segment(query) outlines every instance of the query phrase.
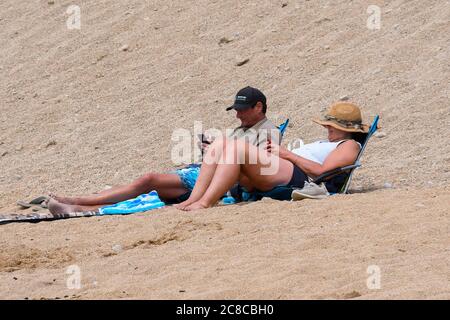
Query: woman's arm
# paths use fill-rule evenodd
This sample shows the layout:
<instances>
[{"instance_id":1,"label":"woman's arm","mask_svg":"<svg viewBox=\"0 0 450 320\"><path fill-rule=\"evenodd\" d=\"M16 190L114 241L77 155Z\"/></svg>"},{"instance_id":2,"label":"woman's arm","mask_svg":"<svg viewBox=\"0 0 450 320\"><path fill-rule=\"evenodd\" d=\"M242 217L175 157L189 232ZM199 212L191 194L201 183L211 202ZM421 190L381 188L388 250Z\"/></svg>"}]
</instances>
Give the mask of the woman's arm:
<instances>
[{"instance_id":1,"label":"woman's arm","mask_svg":"<svg viewBox=\"0 0 450 320\"><path fill-rule=\"evenodd\" d=\"M278 151L278 156L291 162L297 166L309 176L314 178L330 170L341 167L353 164L356 159L360 149L358 144L353 139L340 144L337 148L330 153L322 165L318 163L299 156L281 146L272 145L267 147L269 151L275 153Z\"/></svg>"}]
</instances>

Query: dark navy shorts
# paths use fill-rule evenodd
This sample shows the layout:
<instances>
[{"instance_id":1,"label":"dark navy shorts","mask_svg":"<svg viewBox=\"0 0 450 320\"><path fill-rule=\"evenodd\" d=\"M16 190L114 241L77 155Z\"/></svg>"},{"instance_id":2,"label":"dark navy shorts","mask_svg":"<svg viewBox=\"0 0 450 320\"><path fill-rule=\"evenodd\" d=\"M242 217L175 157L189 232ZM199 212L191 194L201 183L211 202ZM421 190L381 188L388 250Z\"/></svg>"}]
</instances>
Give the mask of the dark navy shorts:
<instances>
[{"instance_id":1,"label":"dark navy shorts","mask_svg":"<svg viewBox=\"0 0 450 320\"><path fill-rule=\"evenodd\" d=\"M303 188L305 181L308 181L308 176L298 167L294 165L294 168L291 179L288 184L278 186L266 192L258 191L255 192L256 196L256 201L264 197L269 197L278 200L291 200L291 195L293 190L297 188Z\"/></svg>"},{"instance_id":2,"label":"dark navy shorts","mask_svg":"<svg viewBox=\"0 0 450 320\"><path fill-rule=\"evenodd\" d=\"M290 181L286 186L298 188L303 188L305 181L308 181L308 178L306 174L298 167L294 165L293 173Z\"/></svg>"}]
</instances>

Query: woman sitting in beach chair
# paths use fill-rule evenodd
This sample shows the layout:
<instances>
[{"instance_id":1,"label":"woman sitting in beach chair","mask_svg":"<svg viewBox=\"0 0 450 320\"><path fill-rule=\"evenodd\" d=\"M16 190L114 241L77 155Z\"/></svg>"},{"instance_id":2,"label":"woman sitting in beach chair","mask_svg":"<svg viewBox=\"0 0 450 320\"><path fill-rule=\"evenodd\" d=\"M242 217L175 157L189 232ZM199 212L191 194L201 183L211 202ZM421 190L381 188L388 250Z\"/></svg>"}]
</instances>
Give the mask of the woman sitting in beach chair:
<instances>
[{"instance_id":1,"label":"woman sitting in beach chair","mask_svg":"<svg viewBox=\"0 0 450 320\"><path fill-rule=\"evenodd\" d=\"M266 148L258 148L243 141L227 139L215 141L210 147L204 158L198 179L190 196L186 201L175 205L178 209L190 211L210 207L217 203L223 194L237 183L250 192L256 191L259 195L265 196L280 200L290 200L292 191L297 188L302 188L307 181L333 169L353 164L357 157L361 147L355 136L367 133L369 127L362 123L360 108L351 103L341 101L333 105L323 119L313 121L325 127L328 131L328 140L318 141L290 151L283 147L268 142ZM331 183L329 188L337 188L329 192L336 192L340 187L339 183ZM276 192L281 188L282 192Z\"/></svg>"}]
</instances>

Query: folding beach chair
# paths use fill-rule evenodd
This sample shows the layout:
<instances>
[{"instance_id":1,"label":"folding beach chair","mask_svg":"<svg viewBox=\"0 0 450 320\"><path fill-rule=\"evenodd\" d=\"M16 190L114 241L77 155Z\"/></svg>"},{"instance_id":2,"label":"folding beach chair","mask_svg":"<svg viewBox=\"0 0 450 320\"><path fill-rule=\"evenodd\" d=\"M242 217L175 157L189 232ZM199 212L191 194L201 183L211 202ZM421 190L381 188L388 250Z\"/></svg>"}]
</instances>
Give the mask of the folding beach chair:
<instances>
[{"instance_id":1,"label":"folding beach chair","mask_svg":"<svg viewBox=\"0 0 450 320\"><path fill-rule=\"evenodd\" d=\"M289 123L289 117L286 121L277 127L280 131L281 135L281 139L282 138L286 130Z\"/></svg>"},{"instance_id":2,"label":"folding beach chair","mask_svg":"<svg viewBox=\"0 0 450 320\"><path fill-rule=\"evenodd\" d=\"M337 168L324 173L312 181L316 184L324 183L337 176L341 174L344 178L344 182L338 193L347 193L351 182L353 173L356 168L361 167L361 163L360 160L364 152L368 142L372 135L377 131L378 125L379 116L377 115L373 121L369 129L368 133L363 133L357 134L356 140L361 143L361 149L356 160L354 164L348 166L342 167Z\"/></svg>"}]
</instances>

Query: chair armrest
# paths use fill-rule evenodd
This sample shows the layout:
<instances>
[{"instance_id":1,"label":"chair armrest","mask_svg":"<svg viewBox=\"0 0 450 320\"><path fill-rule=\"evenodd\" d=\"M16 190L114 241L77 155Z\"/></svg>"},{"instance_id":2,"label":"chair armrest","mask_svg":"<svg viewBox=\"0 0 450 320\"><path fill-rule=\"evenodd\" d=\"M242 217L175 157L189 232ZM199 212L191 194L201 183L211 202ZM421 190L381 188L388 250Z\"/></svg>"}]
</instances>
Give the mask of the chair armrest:
<instances>
[{"instance_id":1,"label":"chair armrest","mask_svg":"<svg viewBox=\"0 0 450 320\"><path fill-rule=\"evenodd\" d=\"M357 163L352 165L351 165L337 168L326 172L322 174L313 180L314 183L319 184L324 181L338 174L349 171L361 166L361 164Z\"/></svg>"}]
</instances>

